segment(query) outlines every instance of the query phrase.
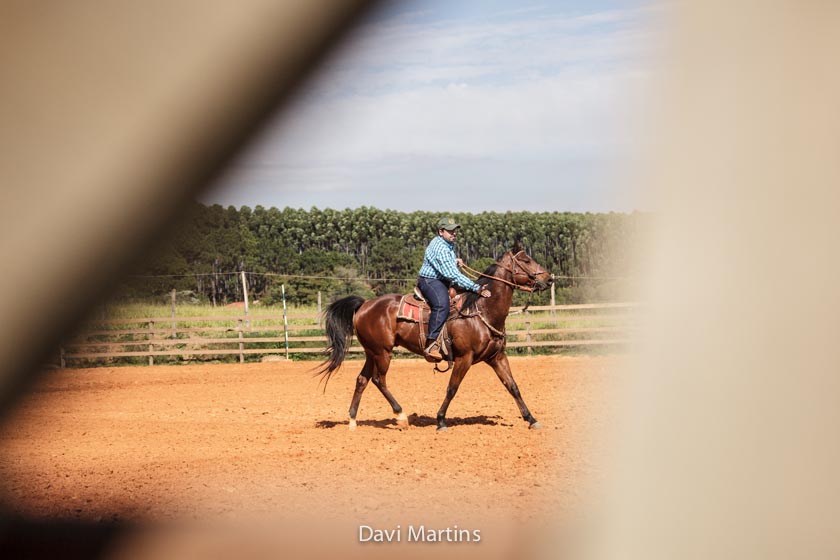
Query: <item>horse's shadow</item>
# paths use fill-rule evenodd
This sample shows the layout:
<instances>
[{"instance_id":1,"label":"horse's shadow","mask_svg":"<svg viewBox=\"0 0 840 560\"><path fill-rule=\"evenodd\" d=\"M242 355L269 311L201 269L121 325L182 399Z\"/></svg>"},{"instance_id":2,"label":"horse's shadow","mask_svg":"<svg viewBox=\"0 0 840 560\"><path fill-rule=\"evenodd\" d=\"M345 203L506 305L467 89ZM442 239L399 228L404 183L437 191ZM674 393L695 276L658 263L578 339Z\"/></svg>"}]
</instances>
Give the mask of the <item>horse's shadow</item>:
<instances>
[{"instance_id":1,"label":"horse's shadow","mask_svg":"<svg viewBox=\"0 0 840 560\"><path fill-rule=\"evenodd\" d=\"M504 422L501 416L493 416L480 415L469 417L446 417L446 423L449 427L461 425L483 425L494 426L498 425L507 426L511 426L512 424ZM421 427L437 426L437 421L435 417L425 415L411 414L408 418L410 427ZM356 423L361 426L369 426L382 429L395 429L399 427L395 418L379 420L361 420ZM317 428L326 429L331 429L337 426L348 426L349 420L338 421L322 420L315 423Z\"/></svg>"}]
</instances>

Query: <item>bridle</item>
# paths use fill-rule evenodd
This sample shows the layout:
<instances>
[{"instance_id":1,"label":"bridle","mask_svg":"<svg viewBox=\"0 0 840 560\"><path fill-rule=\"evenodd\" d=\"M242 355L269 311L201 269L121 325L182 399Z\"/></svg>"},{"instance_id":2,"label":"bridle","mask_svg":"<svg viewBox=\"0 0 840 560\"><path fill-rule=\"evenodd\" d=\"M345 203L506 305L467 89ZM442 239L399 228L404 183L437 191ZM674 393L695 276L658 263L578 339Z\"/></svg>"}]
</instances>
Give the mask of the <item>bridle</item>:
<instances>
[{"instance_id":1,"label":"bridle","mask_svg":"<svg viewBox=\"0 0 840 560\"><path fill-rule=\"evenodd\" d=\"M520 310L513 313L520 313L525 311L529 307L532 295L536 288L537 280L537 274L546 273L538 267L539 272L533 273L529 272L519 260L519 256L525 253L523 250L511 255L512 266L508 267L498 261L494 264L504 270L511 273L512 281L482 273L465 265L461 266L466 270L476 275L500 282L520 290L528 293L528 300L525 306ZM492 334L503 339L506 337L505 331L496 328L488 322L480 311L476 311L474 314L468 315L459 312L460 318L468 318L476 315L488 328ZM519 270L528 277L528 284L519 284L515 282Z\"/></svg>"},{"instance_id":2,"label":"bridle","mask_svg":"<svg viewBox=\"0 0 840 560\"><path fill-rule=\"evenodd\" d=\"M536 278L537 274L529 272L519 261L517 257L526 252L522 250L512 255L512 269L504 265L499 261L496 261L495 265L511 273L512 281L508 281L504 279L482 273L463 264L463 268L477 275L506 284L514 288L531 293L535 290L537 280ZM529 278L529 284L519 284L515 282L518 271L519 270Z\"/></svg>"}]
</instances>

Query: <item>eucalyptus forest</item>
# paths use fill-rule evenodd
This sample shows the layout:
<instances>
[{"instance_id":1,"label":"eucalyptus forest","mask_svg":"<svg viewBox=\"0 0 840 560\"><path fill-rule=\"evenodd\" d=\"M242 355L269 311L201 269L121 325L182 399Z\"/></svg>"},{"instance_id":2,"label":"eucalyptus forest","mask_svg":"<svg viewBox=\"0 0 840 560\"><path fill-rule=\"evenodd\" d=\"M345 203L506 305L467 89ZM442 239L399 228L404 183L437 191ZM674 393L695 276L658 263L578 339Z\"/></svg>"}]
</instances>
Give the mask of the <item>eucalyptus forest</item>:
<instances>
[{"instance_id":1,"label":"eucalyptus forest","mask_svg":"<svg viewBox=\"0 0 840 560\"><path fill-rule=\"evenodd\" d=\"M202 301L220 304L243 300L242 272L244 271L250 298L269 304L277 304L283 291L289 303L312 304L320 291L328 299L353 292L365 296L410 290L441 213L420 211L408 213L367 207L352 209L291 209L208 206L194 203L176 229L136 268L119 289L120 298L132 300L168 297L173 289ZM652 216L642 213L483 212L478 214L457 212L449 214L462 225L456 244L456 252L472 269L483 270L514 245L519 245L557 277L556 292L557 304L614 300L623 297L637 270L636 249L648 233ZM535 303L547 303L547 292L534 296Z\"/></svg>"}]
</instances>

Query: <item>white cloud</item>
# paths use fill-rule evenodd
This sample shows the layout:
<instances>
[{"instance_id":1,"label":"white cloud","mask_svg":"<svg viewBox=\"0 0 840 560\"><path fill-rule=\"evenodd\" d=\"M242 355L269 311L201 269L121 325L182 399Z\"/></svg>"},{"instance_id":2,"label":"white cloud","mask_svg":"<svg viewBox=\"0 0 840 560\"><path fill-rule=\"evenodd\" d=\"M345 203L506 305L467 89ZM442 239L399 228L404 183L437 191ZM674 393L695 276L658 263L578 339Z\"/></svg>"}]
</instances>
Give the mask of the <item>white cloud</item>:
<instances>
[{"instance_id":1,"label":"white cloud","mask_svg":"<svg viewBox=\"0 0 840 560\"><path fill-rule=\"evenodd\" d=\"M461 20L430 24L413 23L411 17L366 27L307 89L307 94L282 120L253 153L242 161L226 182L238 185L284 182L315 191L336 190L356 182L353 170L398 161L404 170L413 158L419 162L437 158L522 162L579 159L590 161L612 157L634 141L627 108L639 97L647 72L651 38L642 22L645 9L633 11L611 11L570 17L525 11L507 20L497 18L477 23Z\"/></svg>"},{"instance_id":2,"label":"white cloud","mask_svg":"<svg viewBox=\"0 0 840 560\"><path fill-rule=\"evenodd\" d=\"M472 84L468 80L379 94L357 95L307 105L289 119L287 126L265 155L288 162L301 163L366 161L395 156L426 155L477 157L550 157L557 154L613 147L622 137L621 96L638 86L637 77L629 73L619 75L615 73L593 74L573 69L560 75L511 84Z\"/></svg>"}]
</instances>

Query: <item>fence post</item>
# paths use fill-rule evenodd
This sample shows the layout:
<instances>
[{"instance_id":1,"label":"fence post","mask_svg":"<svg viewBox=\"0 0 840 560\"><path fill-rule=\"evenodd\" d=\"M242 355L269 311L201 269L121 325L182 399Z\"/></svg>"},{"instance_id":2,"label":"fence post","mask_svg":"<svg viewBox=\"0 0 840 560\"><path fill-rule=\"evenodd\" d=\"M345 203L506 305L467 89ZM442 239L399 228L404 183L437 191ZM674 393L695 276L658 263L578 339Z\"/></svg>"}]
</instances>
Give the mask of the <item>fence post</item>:
<instances>
[{"instance_id":1,"label":"fence post","mask_svg":"<svg viewBox=\"0 0 840 560\"><path fill-rule=\"evenodd\" d=\"M289 345L288 324L286 303L285 292L285 284L281 284L281 288L283 307L283 315L284 329L285 345L286 359L289 360Z\"/></svg>"},{"instance_id":2,"label":"fence post","mask_svg":"<svg viewBox=\"0 0 840 560\"><path fill-rule=\"evenodd\" d=\"M246 275L244 269L241 273L241 278L243 290L244 306L245 320L245 324L246 328L250 328L249 315L249 306L247 286Z\"/></svg>"},{"instance_id":3,"label":"fence post","mask_svg":"<svg viewBox=\"0 0 840 560\"><path fill-rule=\"evenodd\" d=\"M552 317L556 317L556 310L554 309L556 305L555 294L555 285L553 281L550 286L551 288L551 296L550 303L552 308L551 311L551 315Z\"/></svg>"},{"instance_id":4,"label":"fence post","mask_svg":"<svg viewBox=\"0 0 840 560\"><path fill-rule=\"evenodd\" d=\"M240 349L239 359L240 363L244 363L244 354L243 327L242 329L243 319L239 317L237 328L239 341L239 351Z\"/></svg>"},{"instance_id":5,"label":"fence post","mask_svg":"<svg viewBox=\"0 0 840 560\"><path fill-rule=\"evenodd\" d=\"M148 363L150 367L154 365L153 347L154 329L154 321L150 320L149 323L149 343L148 347L149 355L149 359Z\"/></svg>"},{"instance_id":6,"label":"fence post","mask_svg":"<svg viewBox=\"0 0 840 560\"><path fill-rule=\"evenodd\" d=\"M174 339L177 338L176 334L177 324L175 319L176 315L176 289L173 288L171 292L171 313L172 321L171 326L172 332L170 337Z\"/></svg>"},{"instance_id":7,"label":"fence post","mask_svg":"<svg viewBox=\"0 0 840 560\"><path fill-rule=\"evenodd\" d=\"M320 289L317 293L317 325L320 329L322 318L322 295Z\"/></svg>"},{"instance_id":8,"label":"fence post","mask_svg":"<svg viewBox=\"0 0 840 560\"><path fill-rule=\"evenodd\" d=\"M60 358L59 362L62 369L66 367L65 350L64 346L62 344L59 349L60 351L59 358Z\"/></svg>"},{"instance_id":9,"label":"fence post","mask_svg":"<svg viewBox=\"0 0 840 560\"><path fill-rule=\"evenodd\" d=\"M529 319L525 324L526 328L526 342L529 343L532 341L531 332L531 323ZM528 345L527 350L527 354L530 355L532 354L532 347ZM526 317L529 315L529 311L525 311Z\"/></svg>"}]
</instances>

